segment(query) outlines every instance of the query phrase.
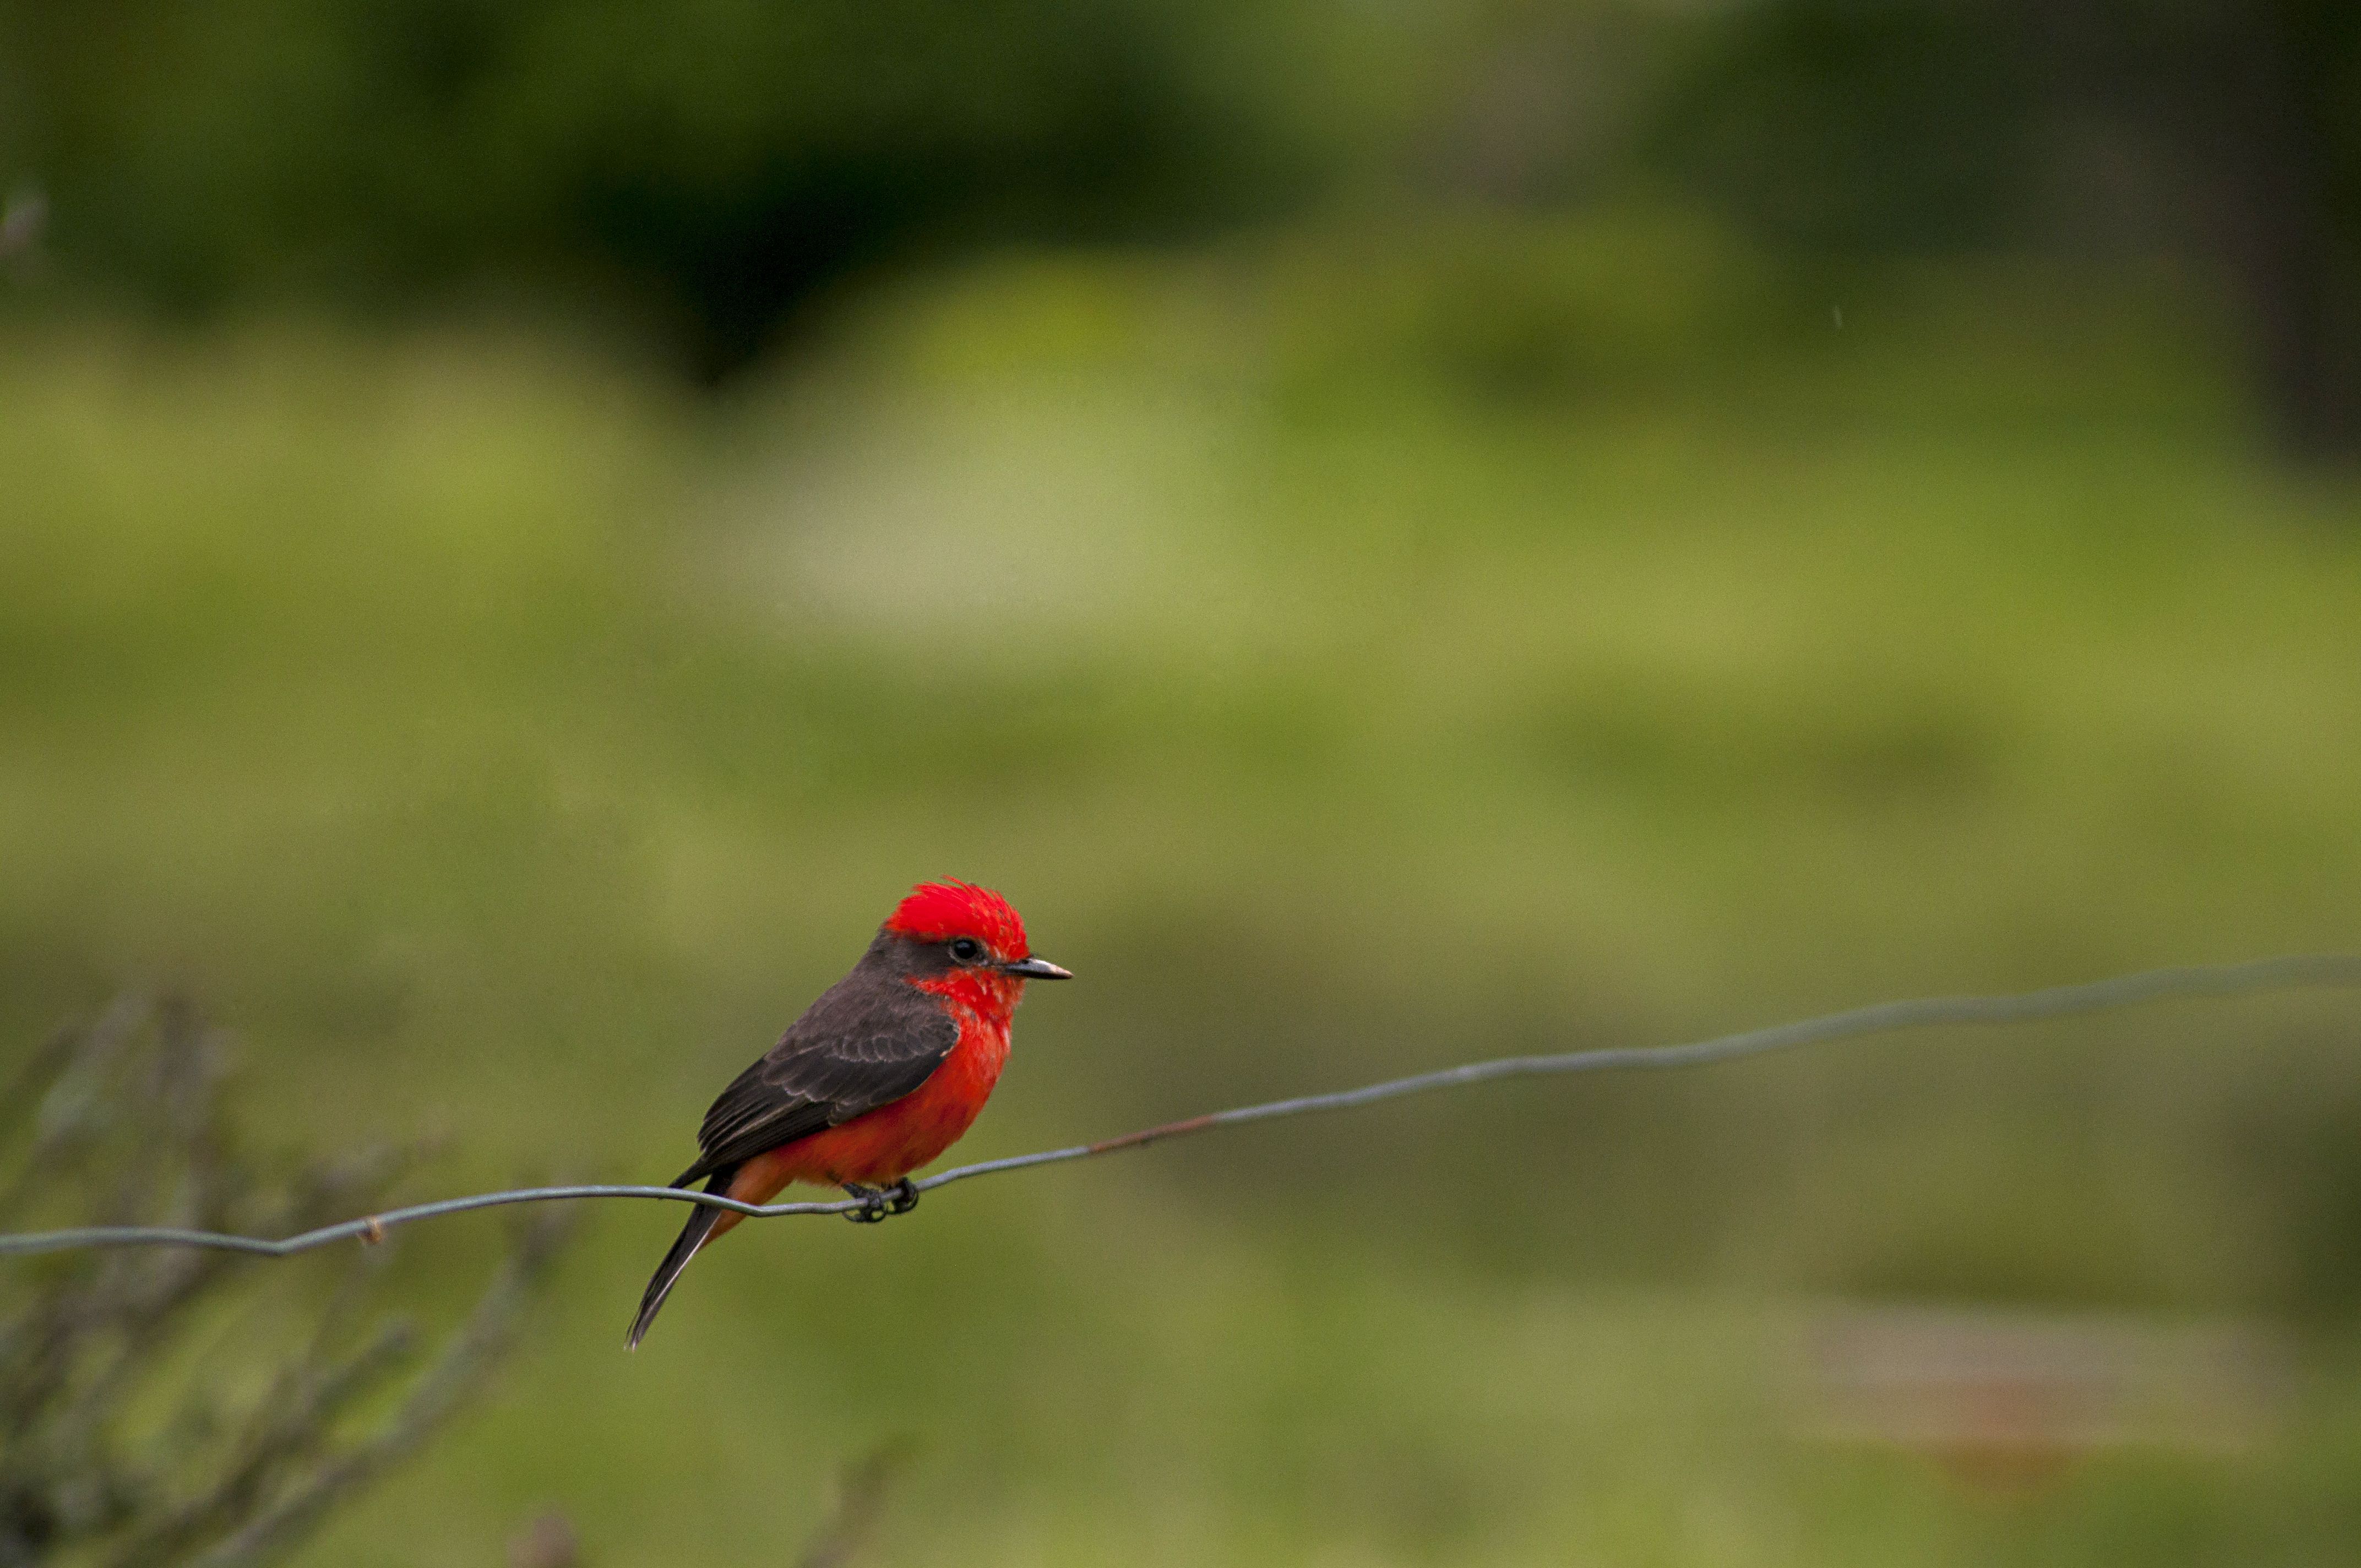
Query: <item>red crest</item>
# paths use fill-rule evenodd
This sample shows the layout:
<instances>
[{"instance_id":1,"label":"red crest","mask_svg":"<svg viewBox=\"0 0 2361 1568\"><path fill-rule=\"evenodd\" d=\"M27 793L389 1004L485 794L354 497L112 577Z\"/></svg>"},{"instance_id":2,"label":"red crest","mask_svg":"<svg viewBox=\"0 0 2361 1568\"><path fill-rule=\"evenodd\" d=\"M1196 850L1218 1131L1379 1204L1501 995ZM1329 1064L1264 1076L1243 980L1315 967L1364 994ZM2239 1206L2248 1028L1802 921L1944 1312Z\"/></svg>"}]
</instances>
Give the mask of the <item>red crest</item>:
<instances>
[{"instance_id":1,"label":"red crest","mask_svg":"<svg viewBox=\"0 0 2361 1568\"><path fill-rule=\"evenodd\" d=\"M925 941L945 941L963 935L983 941L1002 959L1021 959L1030 955L1023 923L1014 907L996 892L953 879L950 882L921 883L903 899L884 926L887 930Z\"/></svg>"}]
</instances>

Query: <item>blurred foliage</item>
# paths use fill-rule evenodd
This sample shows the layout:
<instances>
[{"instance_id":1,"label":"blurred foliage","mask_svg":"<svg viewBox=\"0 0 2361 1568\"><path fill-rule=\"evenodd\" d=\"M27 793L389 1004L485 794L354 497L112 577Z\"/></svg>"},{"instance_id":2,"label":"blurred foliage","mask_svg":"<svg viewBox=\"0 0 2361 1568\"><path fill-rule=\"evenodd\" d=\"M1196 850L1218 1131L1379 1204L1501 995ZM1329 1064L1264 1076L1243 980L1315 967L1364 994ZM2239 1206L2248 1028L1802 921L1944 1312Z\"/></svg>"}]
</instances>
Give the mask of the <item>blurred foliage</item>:
<instances>
[{"instance_id":1,"label":"blurred foliage","mask_svg":"<svg viewBox=\"0 0 2361 1568\"><path fill-rule=\"evenodd\" d=\"M765 5L748 0L382 0L330 8L271 0L106 0L88 5L0 5L0 179L49 197L55 279L191 312L286 297L415 313L422 307L614 320L706 379L746 368L834 286L872 270L1021 242L1176 241L1274 217L1413 198L1565 212L1670 189L1784 258L1992 250L2202 258L2238 301L2260 400L2289 448L2312 458L2361 451L2361 28L2335 0L2226 5L2209 0L1778 0L1698 12L1606 0L1367 6L1192 0Z\"/></svg>"},{"instance_id":2,"label":"blurred foliage","mask_svg":"<svg viewBox=\"0 0 2361 1568\"><path fill-rule=\"evenodd\" d=\"M244 0L197 5L111 0L89 6L10 5L0 16L7 73L0 105L0 176L39 179L55 202L57 247L76 270L184 307L291 291L390 303L459 296L499 277L645 310L708 371L742 366L806 295L861 265L965 235L1166 232L1251 208L1305 170L1276 95L1235 32L1283 37L1286 18L1254 9L1154 0L776 5L638 0L382 0L340 7Z\"/></svg>"},{"instance_id":3,"label":"blurred foliage","mask_svg":"<svg viewBox=\"0 0 2361 1568\"><path fill-rule=\"evenodd\" d=\"M2302 458L2350 461L2361 453L2361 14L2339 0L2066 0L2038 4L2019 0L1770 0L1692 27L1687 63L1649 108L1648 160L1784 247L1862 254L2035 247L2053 254L2179 256L2211 267L2237 302L2257 396L2284 449Z\"/></svg>"},{"instance_id":4,"label":"blurred foliage","mask_svg":"<svg viewBox=\"0 0 2361 1568\"><path fill-rule=\"evenodd\" d=\"M2034 123L2038 97L2025 52L2008 32L2009 6L1992 3L1859 5L1851 0L1795 0L1750 6L1700 46L1700 59L1658 111L1665 157L1675 169L1764 236L1791 246L1856 250L1985 247L2020 236L2039 146Z\"/></svg>"},{"instance_id":5,"label":"blurred foliage","mask_svg":"<svg viewBox=\"0 0 2361 1568\"><path fill-rule=\"evenodd\" d=\"M504 1354L566 1229L563 1213L544 1210L525 1223L475 1308L422 1367L407 1318L368 1319L389 1277L374 1260L350 1257L337 1269L324 1255L258 1277L253 1261L225 1252L141 1247L10 1259L0 1292L0 1560L10 1568L60 1563L224 1568L280 1561L443 1427L483 1385ZM379 1207L412 1160L407 1153L363 1144L309 1157L258 1155L229 1118L226 1042L185 1006L121 999L90 1027L63 1030L7 1078L0 1221L13 1229L149 1224L250 1234L288 1234Z\"/></svg>"},{"instance_id":6,"label":"blurred foliage","mask_svg":"<svg viewBox=\"0 0 2361 1568\"><path fill-rule=\"evenodd\" d=\"M1780 273L1743 241L1697 214L1634 204L1576 217L1533 220L1487 208L1448 209L1359 227L1298 230L1269 245L1267 280L1249 285L1271 335L1270 361L1284 385L1307 406L1330 400L1338 389L1427 388L1484 406L1513 408L1580 402L1687 384L1778 335Z\"/></svg>"}]
</instances>

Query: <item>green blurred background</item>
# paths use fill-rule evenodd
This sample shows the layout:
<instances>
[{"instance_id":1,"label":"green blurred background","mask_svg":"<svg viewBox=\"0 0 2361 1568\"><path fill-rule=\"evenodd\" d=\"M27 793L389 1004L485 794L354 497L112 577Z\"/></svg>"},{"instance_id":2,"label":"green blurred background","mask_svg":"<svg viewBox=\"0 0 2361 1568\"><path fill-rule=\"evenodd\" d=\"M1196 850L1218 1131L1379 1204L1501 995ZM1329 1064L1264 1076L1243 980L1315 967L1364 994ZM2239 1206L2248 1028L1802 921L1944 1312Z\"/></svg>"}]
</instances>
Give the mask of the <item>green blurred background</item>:
<instances>
[{"instance_id":1,"label":"green blurred background","mask_svg":"<svg viewBox=\"0 0 2361 1568\"><path fill-rule=\"evenodd\" d=\"M2354 946L2361 881L2361 22L2328 0L1627 4L1352 0L922 3L11 0L0 35L0 1065L126 983L185 988L243 1038L248 1120L269 1140L440 1135L421 1197L553 1176L664 1180L712 1093L841 969L910 882L957 874L1004 889L1077 981L1030 1000L1008 1078L961 1157L1013 1153L1211 1108L1508 1052L1666 1042L1907 994L2035 987L2153 965ZM749 1228L697 1266L640 1354L620 1339L675 1213L603 1205L493 1403L311 1549L319 1564L493 1563L521 1519L561 1509L595 1565L786 1562L842 1461L908 1439L873 1555L887 1563L2317 1563L2361 1562L2361 1047L2351 1001L2323 996L2163 1008L2004 1034L1930 1033L1682 1075L1502 1086L955 1189L878 1231L807 1220ZM2260 1432L2240 1445L2108 1444L1999 1487L1910 1442L1826 1441L1804 1343L1829 1314L1876 1303L2231 1328L2278 1346ZM448 1220L401 1241L423 1297L464 1292L491 1222Z\"/></svg>"}]
</instances>

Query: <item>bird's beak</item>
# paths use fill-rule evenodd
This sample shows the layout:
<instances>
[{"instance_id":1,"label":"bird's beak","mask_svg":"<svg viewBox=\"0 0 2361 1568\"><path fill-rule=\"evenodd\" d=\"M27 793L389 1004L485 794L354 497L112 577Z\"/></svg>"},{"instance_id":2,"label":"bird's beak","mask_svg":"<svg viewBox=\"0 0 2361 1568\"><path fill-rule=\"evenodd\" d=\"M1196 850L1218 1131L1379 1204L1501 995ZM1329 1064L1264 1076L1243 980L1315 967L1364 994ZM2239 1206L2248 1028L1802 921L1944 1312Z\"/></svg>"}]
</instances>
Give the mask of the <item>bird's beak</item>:
<instances>
[{"instance_id":1,"label":"bird's beak","mask_svg":"<svg viewBox=\"0 0 2361 1568\"><path fill-rule=\"evenodd\" d=\"M1005 972L1023 979L1062 980L1072 978L1070 970L1039 958L1028 958L1022 960L1006 962L997 966Z\"/></svg>"}]
</instances>

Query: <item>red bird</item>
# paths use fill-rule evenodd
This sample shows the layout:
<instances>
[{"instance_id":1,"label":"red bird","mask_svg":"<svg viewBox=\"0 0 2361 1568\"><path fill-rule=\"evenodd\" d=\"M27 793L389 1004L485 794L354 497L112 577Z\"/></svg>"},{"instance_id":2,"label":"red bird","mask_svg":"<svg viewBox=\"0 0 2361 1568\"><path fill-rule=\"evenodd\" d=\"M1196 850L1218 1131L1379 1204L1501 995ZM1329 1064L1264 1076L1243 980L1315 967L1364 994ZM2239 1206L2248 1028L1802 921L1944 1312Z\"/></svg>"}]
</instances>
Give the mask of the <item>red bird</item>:
<instances>
[{"instance_id":1,"label":"red bird","mask_svg":"<svg viewBox=\"0 0 2361 1568\"><path fill-rule=\"evenodd\" d=\"M707 1190L761 1204L795 1180L841 1188L864 1204L847 1217L871 1222L914 1208L917 1196L906 1175L935 1159L968 1129L993 1091L1009 1053L1011 1020L1027 979L1063 980L1070 971L1031 955L1021 918L1000 894L955 881L920 885L901 902L851 971L818 998L767 1054L740 1075L712 1104L698 1132L702 1157L670 1185L680 1188L704 1178ZM738 1224L742 1215L699 1205L648 1284L627 1343L635 1349L684 1268L703 1245Z\"/></svg>"}]
</instances>

